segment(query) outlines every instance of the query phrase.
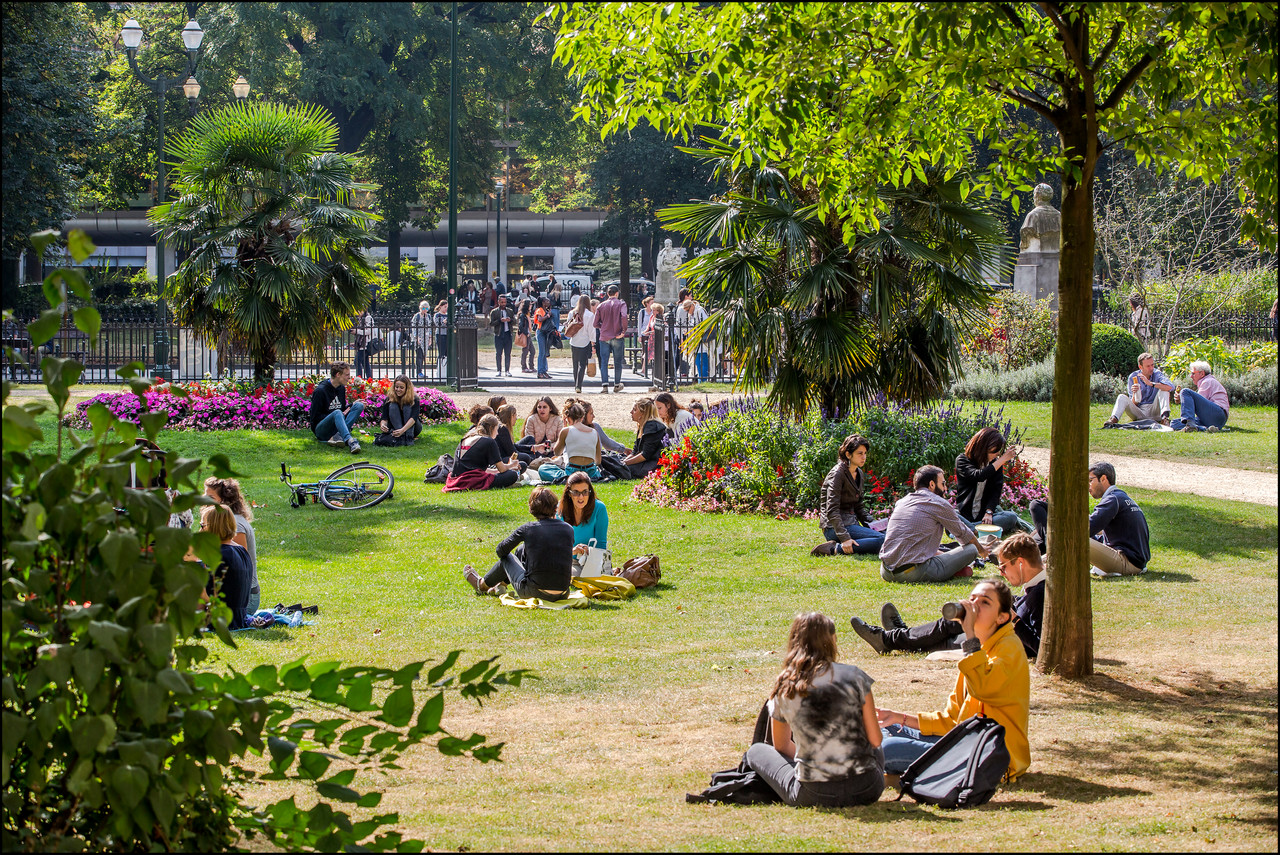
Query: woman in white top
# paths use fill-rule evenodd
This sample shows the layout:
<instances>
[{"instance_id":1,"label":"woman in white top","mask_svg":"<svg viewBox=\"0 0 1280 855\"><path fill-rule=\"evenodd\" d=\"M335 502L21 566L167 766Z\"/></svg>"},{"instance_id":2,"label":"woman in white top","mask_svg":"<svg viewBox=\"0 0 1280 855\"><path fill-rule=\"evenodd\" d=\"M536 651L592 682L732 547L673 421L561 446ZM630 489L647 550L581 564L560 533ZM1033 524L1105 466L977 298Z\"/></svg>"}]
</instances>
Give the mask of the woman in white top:
<instances>
[{"instance_id":1,"label":"woman in white top","mask_svg":"<svg viewBox=\"0 0 1280 855\"><path fill-rule=\"evenodd\" d=\"M571 346L575 393L581 394L584 377L590 360L594 338L594 314L590 308L590 298L586 295L582 295L577 298L575 307L570 313L565 323L565 332Z\"/></svg>"},{"instance_id":2,"label":"woman in white top","mask_svg":"<svg viewBox=\"0 0 1280 855\"><path fill-rule=\"evenodd\" d=\"M595 482L603 477L598 467L601 459L601 441L596 431L584 423L585 411L578 403L572 403L564 411L565 427L560 431L552 455L563 458L555 463L545 463L537 470L543 482L553 482L562 477L577 472L586 472Z\"/></svg>"},{"instance_id":3,"label":"woman in white top","mask_svg":"<svg viewBox=\"0 0 1280 855\"><path fill-rule=\"evenodd\" d=\"M672 394L664 392L655 396L654 401L660 419L666 425L668 434L673 438L678 438L691 425L698 421L689 410L678 403Z\"/></svg>"}]
</instances>

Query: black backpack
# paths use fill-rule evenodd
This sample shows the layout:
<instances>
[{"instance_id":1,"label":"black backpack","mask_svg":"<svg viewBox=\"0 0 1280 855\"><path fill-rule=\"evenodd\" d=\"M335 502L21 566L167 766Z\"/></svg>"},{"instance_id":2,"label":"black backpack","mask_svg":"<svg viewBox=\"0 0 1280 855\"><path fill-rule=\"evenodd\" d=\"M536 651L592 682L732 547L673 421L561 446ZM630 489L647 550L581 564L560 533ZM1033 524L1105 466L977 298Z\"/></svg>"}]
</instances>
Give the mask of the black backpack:
<instances>
[{"instance_id":1,"label":"black backpack","mask_svg":"<svg viewBox=\"0 0 1280 855\"><path fill-rule=\"evenodd\" d=\"M1011 758L1004 739L1005 727L984 716L975 716L957 725L908 767L901 777L898 799L909 794L918 802L931 804L950 809L980 806L990 800L1007 773Z\"/></svg>"}]
</instances>

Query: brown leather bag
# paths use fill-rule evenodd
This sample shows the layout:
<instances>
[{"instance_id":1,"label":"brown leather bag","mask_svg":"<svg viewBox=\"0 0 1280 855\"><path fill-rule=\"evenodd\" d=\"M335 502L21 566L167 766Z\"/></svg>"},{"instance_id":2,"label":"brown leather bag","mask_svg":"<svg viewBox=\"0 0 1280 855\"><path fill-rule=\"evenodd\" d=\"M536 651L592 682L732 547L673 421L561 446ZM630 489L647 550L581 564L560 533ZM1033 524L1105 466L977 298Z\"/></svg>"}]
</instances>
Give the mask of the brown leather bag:
<instances>
[{"instance_id":1,"label":"brown leather bag","mask_svg":"<svg viewBox=\"0 0 1280 855\"><path fill-rule=\"evenodd\" d=\"M616 568L613 575L623 578L629 581L638 589L655 586L662 576L659 565L659 557L655 554L650 554L629 559L620 568Z\"/></svg>"}]
</instances>

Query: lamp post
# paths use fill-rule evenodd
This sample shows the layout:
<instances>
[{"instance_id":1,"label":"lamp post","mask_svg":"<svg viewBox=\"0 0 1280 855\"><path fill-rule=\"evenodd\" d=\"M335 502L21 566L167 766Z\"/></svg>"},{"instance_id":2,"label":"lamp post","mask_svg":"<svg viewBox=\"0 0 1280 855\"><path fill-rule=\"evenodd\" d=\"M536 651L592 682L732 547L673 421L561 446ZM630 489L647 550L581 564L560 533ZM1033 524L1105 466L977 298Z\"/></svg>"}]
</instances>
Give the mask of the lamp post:
<instances>
[{"instance_id":1,"label":"lamp post","mask_svg":"<svg viewBox=\"0 0 1280 855\"><path fill-rule=\"evenodd\" d=\"M497 271L496 278L505 283L507 275L502 227L502 213L505 184L505 179L500 176L495 179L495 196L497 217L496 224L496 245L497 259L495 263Z\"/></svg>"},{"instance_id":2,"label":"lamp post","mask_svg":"<svg viewBox=\"0 0 1280 855\"><path fill-rule=\"evenodd\" d=\"M187 67L185 73L169 79L161 75L151 79L143 73L137 62L137 54L143 40L143 32L137 21L130 18L121 30L121 39L126 51L130 67L137 79L158 95L158 130L156 204L161 205L165 200L166 169L163 159L165 96L169 89L181 85L193 109L201 88L194 76L197 60L197 54L203 39L203 32L196 20L189 20L181 34L186 53ZM157 234L156 259L159 328L155 331L153 376L171 379L169 363L170 343L167 330L168 320L164 294L167 276L165 270L165 251L163 239Z\"/></svg>"},{"instance_id":3,"label":"lamp post","mask_svg":"<svg viewBox=\"0 0 1280 855\"><path fill-rule=\"evenodd\" d=\"M448 372L447 383L460 391L460 377L457 371L457 340L456 333L458 252L457 247L457 198L456 137L457 133L456 96L458 86L457 63L457 0L451 4L450 57L449 138L449 235L448 258L448 312L447 316Z\"/></svg>"}]
</instances>

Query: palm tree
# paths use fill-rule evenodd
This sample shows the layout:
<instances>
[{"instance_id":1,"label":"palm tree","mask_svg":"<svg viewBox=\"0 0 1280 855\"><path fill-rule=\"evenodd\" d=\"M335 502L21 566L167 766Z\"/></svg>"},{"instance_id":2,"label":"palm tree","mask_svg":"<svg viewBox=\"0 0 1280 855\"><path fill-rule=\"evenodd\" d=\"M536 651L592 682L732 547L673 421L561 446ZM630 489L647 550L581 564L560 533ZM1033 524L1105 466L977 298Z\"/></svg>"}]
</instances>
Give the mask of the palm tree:
<instances>
[{"instance_id":1,"label":"palm tree","mask_svg":"<svg viewBox=\"0 0 1280 855\"><path fill-rule=\"evenodd\" d=\"M875 230L846 232L846 222L817 215L816 188L797 188L780 169L754 162L732 168L723 143L703 138L709 147L695 152L717 163L718 171L730 171L730 192L716 199L669 207L658 213L666 227L683 233L691 243L720 247L689 261L684 269L695 293L709 305L709 317L686 338L686 349L714 336L723 343L740 368L742 385L756 389L773 380L770 398L784 414L798 417L817 405L828 417L837 418L883 394L891 399L921 403L941 396L961 367L958 329L981 318L989 293L981 280L983 269L999 268L1004 237L998 220L987 211L962 202L960 175L947 179L933 172L900 188L888 187L879 192L889 209Z\"/></svg>"},{"instance_id":2,"label":"palm tree","mask_svg":"<svg viewBox=\"0 0 1280 855\"><path fill-rule=\"evenodd\" d=\"M376 188L353 179L359 158L334 151L339 129L324 108L256 102L236 104L195 117L186 131L165 148L174 161L176 201L154 207L148 215L166 241L189 254L168 281L166 291L179 322L211 340L232 341L247 348L253 360L255 380L262 382L272 377L278 351L306 347L320 360L327 334L350 327L351 319L368 305L371 269L363 251L377 216L356 207L355 193Z\"/></svg>"}]
</instances>

